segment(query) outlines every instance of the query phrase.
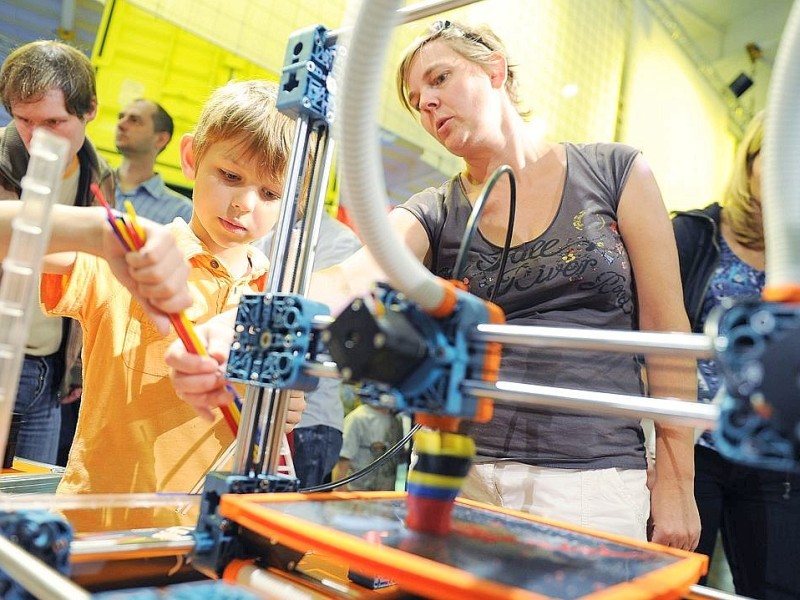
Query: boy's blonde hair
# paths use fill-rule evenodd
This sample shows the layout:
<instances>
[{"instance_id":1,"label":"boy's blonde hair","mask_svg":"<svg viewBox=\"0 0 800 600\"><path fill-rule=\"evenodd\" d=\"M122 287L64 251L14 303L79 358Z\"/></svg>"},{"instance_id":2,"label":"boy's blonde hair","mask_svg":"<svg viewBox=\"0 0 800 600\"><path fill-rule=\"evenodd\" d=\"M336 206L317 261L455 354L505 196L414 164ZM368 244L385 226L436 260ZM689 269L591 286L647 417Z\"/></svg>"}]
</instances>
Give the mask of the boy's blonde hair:
<instances>
[{"instance_id":1,"label":"boy's blonde hair","mask_svg":"<svg viewBox=\"0 0 800 600\"><path fill-rule=\"evenodd\" d=\"M722 217L728 223L737 241L746 247L756 250L764 250L764 239L761 201L752 196L751 181L753 163L762 150L764 114L762 110L750 122L737 151L730 180L724 196Z\"/></svg>"},{"instance_id":2,"label":"boy's blonde hair","mask_svg":"<svg viewBox=\"0 0 800 600\"><path fill-rule=\"evenodd\" d=\"M229 83L215 90L204 106L194 133L192 148L196 164L200 162L212 144L233 140L237 141L242 151L242 157L247 160L257 160L260 173L281 181L291 154L295 131L294 121L279 112L276 108L278 85L264 80L249 80Z\"/></svg>"},{"instance_id":3,"label":"boy's blonde hair","mask_svg":"<svg viewBox=\"0 0 800 600\"><path fill-rule=\"evenodd\" d=\"M396 84L401 103L409 112L415 112L408 98L408 74L411 63L423 46L435 40L442 40L454 51L466 59L487 70L492 57L498 54L506 59L507 67L505 89L518 114L527 120L531 115L530 111L524 108L520 97L516 67L511 61L506 47L497 35L486 25L470 28L454 21L446 20L439 20L434 22L427 28L426 32L415 40L403 51L401 61L396 74Z\"/></svg>"}]
</instances>

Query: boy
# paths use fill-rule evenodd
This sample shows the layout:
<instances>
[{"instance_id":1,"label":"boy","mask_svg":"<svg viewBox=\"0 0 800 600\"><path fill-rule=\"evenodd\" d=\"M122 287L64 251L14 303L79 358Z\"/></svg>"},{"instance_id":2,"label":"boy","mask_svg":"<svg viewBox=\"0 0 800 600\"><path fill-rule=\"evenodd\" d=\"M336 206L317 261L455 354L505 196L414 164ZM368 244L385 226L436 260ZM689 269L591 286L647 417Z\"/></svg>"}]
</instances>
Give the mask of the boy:
<instances>
[{"instance_id":1,"label":"boy","mask_svg":"<svg viewBox=\"0 0 800 600\"><path fill-rule=\"evenodd\" d=\"M333 480L337 481L361 470L383 455L403 438L403 428L398 416L387 407L370 405L365 403L358 406L344 417L343 442L339 458L333 473ZM373 471L340 488L348 491L363 490L375 491L384 490L394 491L397 477L397 468L404 456L402 452L385 461Z\"/></svg>"},{"instance_id":2,"label":"boy","mask_svg":"<svg viewBox=\"0 0 800 600\"><path fill-rule=\"evenodd\" d=\"M115 282L103 262L85 255L73 255L63 262L60 273L42 277L41 300L48 314L78 318L84 331L84 365L85 389L76 434L59 493L189 492L233 440L233 434L218 413L209 421L179 400L170 382L163 354L176 335L160 336L127 291ZM189 283L194 303L185 313L190 321L202 323L221 311L234 309L242 293L261 290L266 280L267 258L249 244L271 229L278 216L283 175L290 152L295 124L275 110L276 86L262 81L231 83L215 91L203 108L194 136L187 133L180 142L183 175L194 181L193 212L190 224L178 219L169 226L191 267ZM129 514L113 523L116 528L147 524ZM292 408L302 408L302 398L296 399L286 420L293 425L300 417ZM99 526L98 515L86 515L85 526Z\"/></svg>"}]
</instances>

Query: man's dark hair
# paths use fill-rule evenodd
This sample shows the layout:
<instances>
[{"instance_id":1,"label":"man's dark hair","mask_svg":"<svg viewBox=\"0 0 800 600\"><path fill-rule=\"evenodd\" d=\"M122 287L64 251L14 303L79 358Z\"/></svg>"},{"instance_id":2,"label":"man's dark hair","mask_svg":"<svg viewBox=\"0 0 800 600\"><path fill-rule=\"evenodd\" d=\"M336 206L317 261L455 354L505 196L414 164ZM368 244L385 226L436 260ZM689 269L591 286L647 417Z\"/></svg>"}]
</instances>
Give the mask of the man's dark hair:
<instances>
[{"instance_id":1,"label":"man's dark hair","mask_svg":"<svg viewBox=\"0 0 800 600\"><path fill-rule=\"evenodd\" d=\"M93 109L96 98L95 71L88 57L79 50L60 41L42 40L23 45L10 53L0 68L0 97L6 110L11 113L13 104L39 101L49 90L58 89L62 91L67 111L81 118Z\"/></svg>"},{"instance_id":2,"label":"man's dark hair","mask_svg":"<svg viewBox=\"0 0 800 600\"><path fill-rule=\"evenodd\" d=\"M172 118L168 112L158 103L152 102L155 109L153 116L154 131L157 133L162 132L168 132L170 140L174 132L174 123Z\"/></svg>"}]
</instances>

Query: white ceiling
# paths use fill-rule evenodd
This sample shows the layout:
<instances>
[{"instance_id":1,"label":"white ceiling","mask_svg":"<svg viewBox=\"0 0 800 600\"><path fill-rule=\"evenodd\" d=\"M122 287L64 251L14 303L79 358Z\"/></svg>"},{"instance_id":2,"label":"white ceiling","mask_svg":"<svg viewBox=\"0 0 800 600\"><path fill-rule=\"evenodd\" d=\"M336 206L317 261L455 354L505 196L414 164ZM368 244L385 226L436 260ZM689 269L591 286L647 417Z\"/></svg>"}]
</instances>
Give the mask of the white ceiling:
<instances>
[{"instance_id":1,"label":"white ceiling","mask_svg":"<svg viewBox=\"0 0 800 600\"><path fill-rule=\"evenodd\" d=\"M689 35L704 52L709 60L717 64L723 64L727 61L738 60L748 63L749 57L744 46L750 42L755 42L764 52L763 62L770 65L774 60L782 31L792 4L792 0L661 0L670 9Z\"/></svg>"}]
</instances>

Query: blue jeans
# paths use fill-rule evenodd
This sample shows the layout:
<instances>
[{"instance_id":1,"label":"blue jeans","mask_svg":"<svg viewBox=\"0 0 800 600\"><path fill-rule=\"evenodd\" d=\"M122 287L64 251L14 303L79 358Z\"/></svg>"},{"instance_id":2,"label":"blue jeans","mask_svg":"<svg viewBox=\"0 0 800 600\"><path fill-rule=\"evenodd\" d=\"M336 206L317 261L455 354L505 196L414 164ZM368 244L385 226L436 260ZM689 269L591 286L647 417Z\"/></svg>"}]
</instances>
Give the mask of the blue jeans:
<instances>
[{"instance_id":1,"label":"blue jeans","mask_svg":"<svg viewBox=\"0 0 800 600\"><path fill-rule=\"evenodd\" d=\"M302 427L294 429L294 452L293 459L296 475L300 482L300 488L315 486L324 483L326 478L331 472L338 461L342 443L342 432L334 428L323 425L308 427Z\"/></svg>"},{"instance_id":2,"label":"blue jeans","mask_svg":"<svg viewBox=\"0 0 800 600\"><path fill-rule=\"evenodd\" d=\"M37 357L26 355L23 362L14 410L24 415L16 448L17 456L49 464L55 464L57 454L61 420L61 409L56 378L58 371L59 354L42 357Z\"/></svg>"},{"instance_id":3,"label":"blue jeans","mask_svg":"<svg viewBox=\"0 0 800 600\"><path fill-rule=\"evenodd\" d=\"M696 552L711 556L718 531L722 534L723 547L730 566L736 593L749 597L766 600L797 600L800 596L800 573L795 556L800 535L800 476L795 473L773 472L733 463L714 450L696 444L695 449L695 496L701 519L701 538Z\"/></svg>"}]
</instances>

